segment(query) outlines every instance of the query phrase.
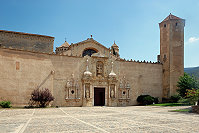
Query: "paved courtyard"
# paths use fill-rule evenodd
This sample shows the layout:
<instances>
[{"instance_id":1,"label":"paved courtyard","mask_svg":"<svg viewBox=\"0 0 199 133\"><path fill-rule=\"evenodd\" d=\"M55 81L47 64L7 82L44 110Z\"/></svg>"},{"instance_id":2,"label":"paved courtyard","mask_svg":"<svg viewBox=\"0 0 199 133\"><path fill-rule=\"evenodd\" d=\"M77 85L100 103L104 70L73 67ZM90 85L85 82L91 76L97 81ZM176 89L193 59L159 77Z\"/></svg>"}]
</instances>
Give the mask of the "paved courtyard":
<instances>
[{"instance_id":1,"label":"paved courtyard","mask_svg":"<svg viewBox=\"0 0 199 133\"><path fill-rule=\"evenodd\" d=\"M13 132L17 133L46 132L91 132L99 132L97 133L106 132L114 132L112 133L121 132L170 132L174 133L176 132L180 133L185 132L199 132L199 115L191 113L168 112L168 110L173 110L186 107L172 107L136 106L131 106L127 107L64 107L56 108L34 109L0 109L0 133Z\"/></svg>"}]
</instances>

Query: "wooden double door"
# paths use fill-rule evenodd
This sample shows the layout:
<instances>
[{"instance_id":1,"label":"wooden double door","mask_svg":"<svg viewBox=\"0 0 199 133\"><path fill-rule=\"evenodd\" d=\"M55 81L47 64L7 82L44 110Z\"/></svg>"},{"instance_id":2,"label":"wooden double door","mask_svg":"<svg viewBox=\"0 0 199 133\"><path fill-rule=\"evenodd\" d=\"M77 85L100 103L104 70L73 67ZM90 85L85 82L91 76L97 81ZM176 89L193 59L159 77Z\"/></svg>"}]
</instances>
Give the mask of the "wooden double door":
<instances>
[{"instance_id":1,"label":"wooden double door","mask_svg":"<svg viewBox=\"0 0 199 133\"><path fill-rule=\"evenodd\" d=\"M105 104L105 88L94 88L94 106L104 106Z\"/></svg>"}]
</instances>

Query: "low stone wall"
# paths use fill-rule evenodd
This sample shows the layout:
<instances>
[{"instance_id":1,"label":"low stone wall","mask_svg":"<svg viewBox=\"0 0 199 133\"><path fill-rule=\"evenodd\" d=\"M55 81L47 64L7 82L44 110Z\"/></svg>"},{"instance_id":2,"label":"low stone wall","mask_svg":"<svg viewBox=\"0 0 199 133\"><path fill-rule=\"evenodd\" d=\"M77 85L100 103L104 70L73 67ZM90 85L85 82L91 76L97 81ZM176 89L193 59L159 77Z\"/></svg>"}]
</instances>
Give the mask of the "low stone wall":
<instances>
[{"instance_id":1,"label":"low stone wall","mask_svg":"<svg viewBox=\"0 0 199 133\"><path fill-rule=\"evenodd\" d=\"M199 115L199 106L192 106L192 112L194 113L198 113Z\"/></svg>"}]
</instances>

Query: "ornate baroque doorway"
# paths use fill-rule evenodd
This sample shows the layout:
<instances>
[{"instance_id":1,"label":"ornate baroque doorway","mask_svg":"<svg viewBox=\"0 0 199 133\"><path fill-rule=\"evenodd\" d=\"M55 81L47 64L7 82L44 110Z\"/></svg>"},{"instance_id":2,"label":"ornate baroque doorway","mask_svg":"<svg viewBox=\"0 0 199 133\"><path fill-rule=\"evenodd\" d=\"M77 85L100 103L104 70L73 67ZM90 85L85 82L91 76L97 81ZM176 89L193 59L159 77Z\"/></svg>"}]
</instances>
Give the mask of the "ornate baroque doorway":
<instances>
[{"instance_id":1,"label":"ornate baroque doorway","mask_svg":"<svg viewBox=\"0 0 199 133\"><path fill-rule=\"evenodd\" d=\"M105 104L105 88L94 88L94 106L104 106Z\"/></svg>"}]
</instances>

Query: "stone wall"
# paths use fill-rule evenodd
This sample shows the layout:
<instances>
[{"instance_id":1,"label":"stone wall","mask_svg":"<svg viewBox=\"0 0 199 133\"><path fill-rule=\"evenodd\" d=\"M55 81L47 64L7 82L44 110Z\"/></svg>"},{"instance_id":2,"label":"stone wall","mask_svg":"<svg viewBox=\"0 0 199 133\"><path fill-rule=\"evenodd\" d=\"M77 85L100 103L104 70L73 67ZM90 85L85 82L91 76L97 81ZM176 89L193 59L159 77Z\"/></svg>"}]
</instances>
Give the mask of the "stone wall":
<instances>
[{"instance_id":1,"label":"stone wall","mask_svg":"<svg viewBox=\"0 0 199 133\"><path fill-rule=\"evenodd\" d=\"M137 104L137 102L136 100L139 95L147 94L152 96L154 97L158 97L161 102L162 96L162 64L156 64L140 62L135 62L119 61L118 64L118 74L120 78L125 77L128 81L130 84L130 97L131 99L129 105L133 105Z\"/></svg>"},{"instance_id":2,"label":"stone wall","mask_svg":"<svg viewBox=\"0 0 199 133\"><path fill-rule=\"evenodd\" d=\"M18 105L22 106L27 104L29 101L31 92L38 87L43 88L47 88L51 90L53 93L53 76L50 71L54 68L52 63L47 54L40 54L29 52L20 51L5 49L0 48L0 69L1 67L0 76L0 100L7 100L11 101L13 106Z\"/></svg>"},{"instance_id":3,"label":"stone wall","mask_svg":"<svg viewBox=\"0 0 199 133\"><path fill-rule=\"evenodd\" d=\"M14 50L4 48L0 48L0 69L1 67L0 76L0 100L7 100L11 101L13 106L23 106L28 104L30 97L32 91L37 88L49 88L53 94L55 101L51 104L54 106L83 106L83 98L84 94L82 78L83 74L86 69L86 61L87 57L64 56L50 54L29 52L24 51ZM89 57L89 69L93 74L93 87L95 86L108 85L102 82L106 82L106 78L111 71L111 62L114 61L113 69L117 76L118 82L116 85L117 90L121 81L125 77L128 81L130 85L130 97L128 101L128 104L124 104L122 100L115 99L110 105L108 99L108 86L106 86L106 99L107 105L116 106L131 105L135 105L137 104L136 100L139 95L144 94L148 94L155 97L159 97L161 100L162 94L162 65L149 63L117 60L115 61L106 57L106 58ZM74 80L76 85L78 85L79 92L77 97L75 93L69 97L67 96L67 92L66 88L68 81L73 81ZM99 60L105 62L104 74L105 78L101 79L95 76L96 74L96 62ZM89 104L91 106L93 102L92 99Z\"/></svg>"},{"instance_id":4,"label":"stone wall","mask_svg":"<svg viewBox=\"0 0 199 133\"><path fill-rule=\"evenodd\" d=\"M21 49L30 51L34 51L43 53L53 53L53 51L54 37L47 36L34 34L25 33L17 32L8 31L0 30L0 43L1 47L11 48L16 49Z\"/></svg>"},{"instance_id":5,"label":"stone wall","mask_svg":"<svg viewBox=\"0 0 199 133\"><path fill-rule=\"evenodd\" d=\"M50 59L54 67L55 72L53 80L54 95L56 100L54 101L53 105L56 106L81 106L82 104L82 98L77 100L78 99L66 99L67 91L66 89L67 81L70 81L74 79L77 83L79 87L79 98L82 94L82 87L81 80L82 72L80 72L86 69L80 65L85 61L81 59L83 58L77 57L59 56L54 56L56 55L52 56L51 55Z\"/></svg>"}]
</instances>

